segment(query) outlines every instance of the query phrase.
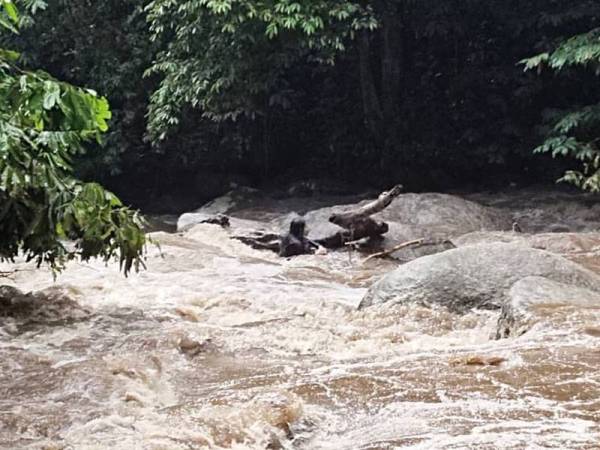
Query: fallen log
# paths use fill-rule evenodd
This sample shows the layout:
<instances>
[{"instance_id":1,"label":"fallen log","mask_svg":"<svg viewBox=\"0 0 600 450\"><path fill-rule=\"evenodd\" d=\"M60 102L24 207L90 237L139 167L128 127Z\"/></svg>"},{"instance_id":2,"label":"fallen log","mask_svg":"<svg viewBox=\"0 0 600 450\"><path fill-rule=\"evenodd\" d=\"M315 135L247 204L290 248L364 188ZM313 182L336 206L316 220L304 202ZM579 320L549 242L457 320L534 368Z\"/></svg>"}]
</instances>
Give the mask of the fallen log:
<instances>
[{"instance_id":1,"label":"fallen log","mask_svg":"<svg viewBox=\"0 0 600 450\"><path fill-rule=\"evenodd\" d=\"M212 216L202 221L199 223L206 224L210 224L219 225L224 228L226 228L230 227L230 221L229 217L223 214L218 214L214 216Z\"/></svg>"},{"instance_id":2,"label":"fallen log","mask_svg":"<svg viewBox=\"0 0 600 450\"><path fill-rule=\"evenodd\" d=\"M232 238L240 241L256 249L273 250L283 256L289 256L285 249L281 249L282 244L288 241L290 237L302 243L306 241L310 245L306 245L306 253L312 253L320 246L329 249L343 248L347 243L364 239L380 239L389 229L387 223L374 220L370 216L384 210L402 191L402 186L398 185L389 191L383 193L375 200L355 209L333 214L328 218L330 222L342 228L342 230L324 238L313 241L307 239L303 234L304 226L299 236L291 230L283 236L272 233L260 231L254 231L249 234L232 236Z\"/></svg>"},{"instance_id":3,"label":"fallen log","mask_svg":"<svg viewBox=\"0 0 600 450\"><path fill-rule=\"evenodd\" d=\"M329 221L345 229L350 230L357 227L357 223L361 224L363 220L368 219L373 215L384 210L394 199L400 195L403 189L403 185L397 185L389 191L384 192L375 200L355 210L351 210L341 213L332 214Z\"/></svg>"},{"instance_id":4,"label":"fallen log","mask_svg":"<svg viewBox=\"0 0 600 450\"><path fill-rule=\"evenodd\" d=\"M317 243L327 248L339 248L344 247L347 242L354 241L358 241L365 238L376 239L381 239L382 235L389 231L389 227L387 223L374 220L370 216L382 211L402 192L402 185L397 185L389 191L384 192L375 200L355 209L333 214L329 218L330 222L344 229L344 230L327 237L323 239L317 240Z\"/></svg>"},{"instance_id":5,"label":"fallen log","mask_svg":"<svg viewBox=\"0 0 600 450\"><path fill-rule=\"evenodd\" d=\"M279 252L280 248L280 235L274 233L258 231L254 231L247 235L237 235L230 238L238 240L247 245L255 249L262 250L270 250L275 252Z\"/></svg>"}]
</instances>

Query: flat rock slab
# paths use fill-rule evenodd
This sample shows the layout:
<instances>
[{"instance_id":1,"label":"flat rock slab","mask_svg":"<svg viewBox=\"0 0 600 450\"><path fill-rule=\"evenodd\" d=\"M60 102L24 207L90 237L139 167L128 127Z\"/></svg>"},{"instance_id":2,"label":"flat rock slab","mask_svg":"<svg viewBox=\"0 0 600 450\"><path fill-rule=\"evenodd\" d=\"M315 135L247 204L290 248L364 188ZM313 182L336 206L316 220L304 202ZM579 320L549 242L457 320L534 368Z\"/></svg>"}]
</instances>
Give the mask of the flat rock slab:
<instances>
[{"instance_id":1,"label":"flat rock slab","mask_svg":"<svg viewBox=\"0 0 600 450\"><path fill-rule=\"evenodd\" d=\"M570 284L561 283L541 277L526 277L513 285L509 291L507 300L503 306L498 323L496 335L496 339L518 336L528 331L535 323L542 321L558 308L571 307L578 309L600 309L600 293L592 290Z\"/></svg>"},{"instance_id":2,"label":"flat rock slab","mask_svg":"<svg viewBox=\"0 0 600 450\"><path fill-rule=\"evenodd\" d=\"M508 291L516 282L524 278L533 276L542 277L555 281L579 286L600 292L600 277L587 269L556 254L516 244L492 243L459 248L420 258L403 265L385 276L371 287L361 302L359 308L381 305L389 306L414 302L426 305L443 305L455 311L462 312L473 308L494 309L501 308L506 302Z\"/></svg>"}]
</instances>

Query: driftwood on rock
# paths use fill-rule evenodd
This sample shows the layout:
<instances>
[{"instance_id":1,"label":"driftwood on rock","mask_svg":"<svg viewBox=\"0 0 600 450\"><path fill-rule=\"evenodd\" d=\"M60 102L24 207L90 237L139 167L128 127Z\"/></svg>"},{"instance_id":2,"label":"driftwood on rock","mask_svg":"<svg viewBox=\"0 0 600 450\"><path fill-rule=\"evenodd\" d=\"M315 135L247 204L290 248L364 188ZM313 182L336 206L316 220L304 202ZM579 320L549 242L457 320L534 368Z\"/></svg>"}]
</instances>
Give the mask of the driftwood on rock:
<instances>
[{"instance_id":1,"label":"driftwood on rock","mask_svg":"<svg viewBox=\"0 0 600 450\"><path fill-rule=\"evenodd\" d=\"M247 235L240 235L232 236L232 239L238 240L247 245L255 249L264 250L270 250L275 252L279 252L280 248L280 235L274 233L259 231L254 231Z\"/></svg>"},{"instance_id":2,"label":"driftwood on rock","mask_svg":"<svg viewBox=\"0 0 600 450\"><path fill-rule=\"evenodd\" d=\"M364 259L363 264L375 258L382 258L390 256L400 250L407 248L415 249L430 246L440 248L442 249L438 251L442 251L457 248L449 239L431 239L422 238L413 240L401 243L389 249L371 255ZM401 259L397 258L396 259L401 261Z\"/></svg>"},{"instance_id":3,"label":"driftwood on rock","mask_svg":"<svg viewBox=\"0 0 600 450\"><path fill-rule=\"evenodd\" d=\"M365 263L372 259L385 257L390 255L397 251L407 247L414 246L418 246L424 244L424 239L417 239L419 240L414 240L402 243L393 247L390 249L377 253L373 254L368 257L364 259L363 263Z\"/></svg>"},{"instance_id":4,"label":"driftwood on rock","mask_svg":"<svg viewBox=\"0 0 600 450\"><path fill-rule=\"evenodd\" d=\"M399 184L389 191L383 192L377 199L362 206L356 209L340 213L332 214L329 219L330 222L344 229L344 230L322 239L315 241L319 244L327 248L339 248L344 247L346 243L353 241L358 241L365 238L378 239L390 229L387 223L375 221L370 216L384 210L395 198L401 194L403 187Z\"/></svg>"},{"instance_id":5,"label":"driftwood on rock","mask_svg":"<svg viewBox=\"0 0 600 450\"><path fill-rule=\"evenodd\" d=\"M219 225L224 228L226 228L230 226L230 221L229 217L223 214L217 214L199 222L199 223L206 224L212 224Z\"/></svg>"},{"instance_id":6,"label":"driftwood on rock","mask_svg":"<svg viewBox=\"0 0 600 450\"><path fill-rule=\"evenodd\" d=\"M375 200L357 209L341 213L332 214L329 221L345 229L351 229L357 226L357 224L366 219L372 220L370 216L382 211L393 202L392 201L401 194L403 187L402 185L398 185L389 191L384 192Z\"/></svg>"},{"instance_id":7,"label":"driftwood on rock","mask_svg":"<svg viewBox=\"0 0 600 450\"><path fill-rule=\"evenodd\" d=\"M314 246L306 246L312 250L306 252L309 253L318 246L330 249L342 248L349 242L365 239L379 239L390 229L386 223L374 220L370 216L384 210L402 191L402 186L398 185L389 191L384 192L375 200L355 209L333 214L329 218L330 222L343 229L331 235L314 241ZM287 234L282 236L272 233L260 231L254 231L244 235L237 235L232 237L256 249L265 249L277 252L282 256L292 256L287 254L286 249L281 247L287 241L287 237L294 234L293 229ZM312 244L313 241L309 241L303 236L293 236L299 239L306 240Z\"/></svg>"}]
</instances>

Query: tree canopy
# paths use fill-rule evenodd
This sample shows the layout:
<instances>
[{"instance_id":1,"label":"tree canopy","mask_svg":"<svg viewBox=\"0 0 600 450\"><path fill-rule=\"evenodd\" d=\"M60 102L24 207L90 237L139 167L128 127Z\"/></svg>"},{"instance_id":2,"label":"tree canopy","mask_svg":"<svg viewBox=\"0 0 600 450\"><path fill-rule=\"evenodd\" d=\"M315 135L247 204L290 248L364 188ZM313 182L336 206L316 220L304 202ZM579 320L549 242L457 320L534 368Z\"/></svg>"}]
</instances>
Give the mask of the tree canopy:
<instances>
[{"instance_id":1,"label":"tree canopy","mask_svg":"<svg viewBox=\"0 0 600 450\"><path fill-rule=\"evenodd\" d=\"M549 153L553 156L571 157L581 162L582 168L578 170L570 170L560 179L589 191L600 192L600 103L596 102L565 111L556 111L548 118L553 122L547 138L535 151L539 153ZM537 69L541 71L546 68L559 73L572 72L578 69L589 70L596 76L600 76L600 28L596 28L588 32L570 38L558 45L553 51L543 53L523 61L527 70ZM578 81L582 78L570 73Z\"/></svg>"},{"instance_id":2,"label":"tree canopy","mask_svg":"<svg viewBox=\"0 0 600 450\"><path fill-rule=\"evenodd\" d=\"M57 80L43 71L22 70L17 64L19 53L3 48L0 52L0 258L10 260L22 252L30 260L35 259L38 264L47 263L54 269L60 269L67 260L75 258L87 260L93 257L100 257L107 261L117 257L125 274L141 265L146 240L142 228L142 220L138 213L126 208L116 196L96 183L83 183L72 176L72 158L83 152L85 142L93 141L100 142L111 118L108 101L91 90L79 88ZM17 32L20 20L15 4L7 0L2 0L3 14L0 19L0 25L12 32ZM41 6L35 1L30 8Z\"/></svg>"},{"instance_id":3,"label":"tree canopy","mask_svg":"<svg viewBox=\"0 0 600 450\"><path fill-rule=\"evenodd\" d=\"M600 5L594 0L575 0L571 2L483 0L409 0L296 2L289 0L115 0L70 2L58 0L44 10L42 0L21 0L21 9L38 11L21 19L21 33L2 40L21 52L20 64L27 68L42 67L58 79L92 88L108 97L114 113L102 144L90 143L92 151L74 158L75 173L87 180L100 181L127 199L151 209L167 210L175 198L190 197L190 207L210 198L231 180L255 185L285 182L291 178L324 177L379 186L400 181L410 189L446 189L469 183L553 181L574 163L532 154L532 150L582 158L584 169L566 174L583 187L593 172L593 130L584 129L592 122L598 97L593 48Z\"/></svg>"}]
</instances>

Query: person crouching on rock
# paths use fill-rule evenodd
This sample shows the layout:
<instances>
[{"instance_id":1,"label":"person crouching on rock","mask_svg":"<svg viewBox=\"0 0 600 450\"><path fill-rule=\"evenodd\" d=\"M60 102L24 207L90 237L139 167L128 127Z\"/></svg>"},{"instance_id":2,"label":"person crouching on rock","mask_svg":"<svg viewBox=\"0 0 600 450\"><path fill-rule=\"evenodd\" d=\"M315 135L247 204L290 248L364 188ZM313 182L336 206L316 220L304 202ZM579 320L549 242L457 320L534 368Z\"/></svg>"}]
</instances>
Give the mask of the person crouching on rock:
<instances>
[{"instance_id":1,"label":"person crouching on rock","mask_svg":"<svg viewBox=\"0 0 600 450\"><path fill-rule=\"evenodd\" d=\"M305 221L301 218L296 218L291 221L289 232L280 238L279 256L286 257L308 254L314 254L319 249L319 245L305 237Z\"/></svg>"}]
</instances>

